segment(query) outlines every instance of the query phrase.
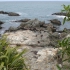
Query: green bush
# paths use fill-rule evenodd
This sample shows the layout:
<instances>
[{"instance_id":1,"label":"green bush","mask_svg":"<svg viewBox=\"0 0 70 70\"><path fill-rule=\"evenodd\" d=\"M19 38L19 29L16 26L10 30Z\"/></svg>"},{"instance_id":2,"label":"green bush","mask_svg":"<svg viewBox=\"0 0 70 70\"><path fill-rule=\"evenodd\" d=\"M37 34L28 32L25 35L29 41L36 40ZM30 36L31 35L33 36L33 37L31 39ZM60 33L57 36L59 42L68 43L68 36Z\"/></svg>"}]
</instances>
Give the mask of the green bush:
<instances>
[{"instance_id":1,"label":"green bush","mask_svg":"<svg viewBox=\"0 0 70 70\"><path fill-rule=\"evenodd\" d=\"M66 61L66 62L70 63L70 37L66 38L65 38L61 41L59 41L58 45L60 45L58 46L62 48L62 50L61 48L60 53L62 56L62 63ZM67 16L63 19L63 23L64 25L66 21L70 21L70 5L65 6L67 5L63 5L63 9L62 12L67 14L65 15ZM59 68L61 67L57 65L58 69L59 70L63 69L61 68ZM70 68L69 68L65 66L66 68L66 69L70 70Z\"/></svg>"},{"instance_id":2,"label":"green bush","mask_svg":"<svg viewBox=\"0 0 70 70\"><path fill-rule=\"evenodd\" d=\"M70 21L70 5L65 6L67 5L61 5L63 6L63 10L60 10L64 13L66 13L66 16L63 21L63 25L65 22L66 21Z\"/></svg>"},{"instance_id":3,"label":"green bush","mask_svg":"<svg viewBox=\"0 0 70 70\"><path fill-rule=\"evenodd\" d=\"M27 68L25 64L24 59L22 56L22 54L24 54L26 50L24 50L20 53L17 52L16 48L11 48L6 40L6 37L2 37L1 39L0 37L0 70L27 70Z\"/></svg>"}]
</instances>

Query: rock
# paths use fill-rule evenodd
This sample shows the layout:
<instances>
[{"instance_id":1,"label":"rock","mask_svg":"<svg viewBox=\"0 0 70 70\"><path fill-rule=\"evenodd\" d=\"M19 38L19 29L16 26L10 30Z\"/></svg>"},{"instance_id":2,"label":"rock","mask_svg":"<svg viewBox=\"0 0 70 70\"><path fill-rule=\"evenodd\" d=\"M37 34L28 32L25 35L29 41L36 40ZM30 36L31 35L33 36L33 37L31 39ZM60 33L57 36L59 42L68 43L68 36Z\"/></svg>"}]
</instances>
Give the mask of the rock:
<instances>
[{"instance_id":1,"label":"rock","mask_svg":"<svg viewBox=\"0 0 70 70\"><path fill-rule=\"evenodd\" d=\"M48 23L47 26L47 30L50 32L56 32L56 28L52 25L54 24Z\"/></svg>"},{"instance_id":2,"label":"rock","mask_svg":"<svg viewBox=\"0 0 70 70\"><path fill-rule=\"evenodd\" d=\"M57 47L58 41L60 38L61 40L60 35L58 32L55 32L49 35L50 40L50 44L48 44L54 47Z\"/></svg>"},{"instance_id":3,"label":"rock","mask_svg":"<svg viewBox=\"0 0 70 70\"><path fill-rule=\"evenodd\" d=\"M56 12L58 13L54 13L51 15L61 15L66 16L66 13L60 12Z\"/></svg>"},{"instance_id":4,"label":"rock","mask_svg":"<svg viewBox=\"0 0 70 70\"><path fill-rule=\"evenodd\" d=\"M11 45L12 44L20 44L24 45L25 43L25 45L34 46L45 46L49 44L50 43L49 34L46 30L46 32L43 31L39 32L34 32L30 30L25 30L21 31L23 30L19 30L14 33L15 32L8 32L4 33L7 35L7 38Z\"/></svg>"},{"instance_id":5,"label":"rock","mask_svg":"<svg viewBox=\"0 0 70 70\"><path fill-rule=\"evenodd\" d=\"M69 33L66 37L66 38L70 37L70 35Z\"/></svg>"},{"instance_id":6,"label":"rock","mask_svg":"<svg viewBox=\"0 0 70 70\"><path fill-rule=\"evenodd\" d=\"M57 66L55 65L60 64L57 62L57 58L56 59L53 57L57 57L57 56L58 48L54 48L56 49L49 47L44 48L40 47L35 47L37 48L33 48L28 51L23 57L25 56L28 60L25 62L30 66L30 70L58 70ZM37 51L37 53L35 54L32 52L30 51Z\"/></svg>"},{"instance_id":7,"label":"rock","mask_svg":"<svg viewBox=\"0 0 70 70\"><path fill-rule=\"evenodd\" d=\"M24 22L20 24L21 25L17 28L21 29L30 30L34 30L38 29L41 30L39 29L40 27L43 28L41 27L45 28L42 26L46 23L44 21L42 22L37 19L33 19L35 20L29 20L28 22L24 23Z\"/></svg>"},{"instance_id":8,"label":"rock","mask_svg":"<svg viewBox=\"0 0 70 70\"><path fill-rule=\"evenodd\" d=\"M42 27L45 23L46 22L42 22L37 19L33 19L35 20L31 20L25 23L28 24L29 27L32 27L30 26L35 27Z\"/></svg>"},{"instance_id":9,"label":"rock","mask_svg":"<svg viewBox=\"0 0 70 70\"><path fill-rule=\"evenodd\" d=\"M18 28L16 27L12 27L12 26L7 30L6 29L5 33L8 32L13 32L18 30Z\"/></svg>"},{"instance_id":10,"label":"rock","mask_svg":"<svg viewBox=\"0 0 70 70\"><path fill-rule=\"evenodd\" d=\"M3 24L2 20L1 22L0 20L0 25Z\"/></svg>"},{"instance_id":11,"label":"rock","mask_svg":"<svg viewBox=\"0 0 70 70\"><path fill-rule=\"evenodd\" d=\"M16 22L27 22L31 19L23 19L15 21Z\"/></svg>"},{"instance_id":12,"label":"rock","mask_svg":"<svg viewBox=\"0 0 70 70\"><path fill-rule=\"evenodd\" d=\"M7 14L10 16L20 16L18 13L10 12Z\"/></svg>"},{"instance_id":13,"label":"rock","mask_svg":"<svg viewBox=\"0 0 70 70\"><path fill-rule=\"evenodd\" d=\"M11 12L0 11L0 14L8 14L10 16L21 16L17 13Z\"/></svg>"},{"instance_id":14,"label":"rock","mask_svg":"<svg viewBox=\"0 0 70 70\"><path fill-rule=\"evenodd\" d=\"M0 26L0 29L4 28Z\"/></svg>"},{"instance_id":15,"label":"rock","mask_svg":"<svg viewBox=\"0 0 70 70\"><path fill-rule=\"evenodd\" d=\"M50 22L56 25L61 25L61 22L57 19L53 19L51 20L50 21Z\"/></svg>"},{"instance_id":16,"label":"rock","mask_svg":"<svg viewBox=\"0 0 70 70\"><path fill-rule=\"evenodd\" d=\"M8 12L0 11L0 14L8 14Z\"/></svg>"}]
</instances>

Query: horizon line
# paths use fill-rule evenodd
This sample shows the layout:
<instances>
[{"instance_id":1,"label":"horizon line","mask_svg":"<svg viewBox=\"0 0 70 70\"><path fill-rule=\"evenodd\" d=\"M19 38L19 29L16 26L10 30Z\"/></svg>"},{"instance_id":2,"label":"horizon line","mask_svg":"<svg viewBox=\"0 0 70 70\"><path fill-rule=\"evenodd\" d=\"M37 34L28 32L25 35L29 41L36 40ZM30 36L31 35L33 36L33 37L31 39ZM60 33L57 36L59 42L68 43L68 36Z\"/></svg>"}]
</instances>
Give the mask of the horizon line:
<instances>
[{"instance_id":1,"label":"horizon line","mask_svg":"<svg viewBox=\"0 0 70 70\"><path fill-rule=\"evenodd\" d=\"M34 1L40 1L40 0L34 0ZM0 2L6 2L6 1L0 1ZM48 1L51 1L51 0L48 0ZM19 0L22 1L22 0ZM26 0L23 1L26 1ZM29 0L32 1L32 0ZM55 1L55 0L52 1ZM58 0L61 1L61 0ZM8 0L7 0L8 1ZM14 0L13 1L14 1ZM28 0L27 0L28 1ZM42 0L41 0L42 1ZM45 1L45 0L44 1ZM67 1L68 1L68 0ZM57 2L57 1L56 2Z\"/></svg>"}]
</instances>

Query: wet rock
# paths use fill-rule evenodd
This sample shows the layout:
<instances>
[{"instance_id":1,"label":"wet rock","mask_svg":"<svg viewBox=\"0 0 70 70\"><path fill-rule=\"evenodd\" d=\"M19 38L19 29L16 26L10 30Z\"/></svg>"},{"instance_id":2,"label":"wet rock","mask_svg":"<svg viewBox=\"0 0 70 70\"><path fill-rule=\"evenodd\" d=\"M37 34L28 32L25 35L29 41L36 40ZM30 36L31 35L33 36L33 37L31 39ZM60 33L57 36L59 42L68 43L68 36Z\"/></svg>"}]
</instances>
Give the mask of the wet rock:
<instances>
[{"instance_id":1,"label":"wet rock","mask_svg":"<svg viewBox=\"0 0 70 70\"><path fill-rule=\"evenodd\" d=\"M0 14L8 14L10 16L21 16L19 14L14 12L10 12L0 11Z\"/></svg>"},{"instance_id":2,"label":"wet rock","mask_svg":"<svg viewBox=\"0 0 70 70\"><path fill-rule=\"evenodd\" d=\"M15 21L16 22L27 22L31 19L23 19Z\"/></svg>"},{"instance_id":3,"label":"wet rock","mask_svg":"<svg viewBox=\"0 0 70 70\"><path fill-rule=\"evenodd\" d=\"M0 21L0 25L4 23L5 22Z\"/></svg>"},{"instance_id":4,"label":"wet rock","mask_svg":"<svg viewBox=\"0 0 70 70\"><path fill-rule=\"evenodd\" d=\"M0 26L0 29L4 28Z\"/></svg>"},{"instance_id":5,"label":"wet rock","mask_svg":"<svg viewBox=\"0 0 70 70\"><path fill-rule=\"evenodd\" d=\"M18 13L10 12L7 14L10 16L20 16Z\"/></svg>"},{"instance_id":6,"label":"wet rock","mask_svg":"<svg viewBox=\"0 0 70 70\"><path fill-rule=\"evenodd\" d=\"M66 13L60 12L56 12L58 13L54 13L51 15L61 15L66 16Z\"/></svg>"},{"instance_id":7,"label":"wet rock","mask_svg":"<svg viewBox=\"0 0 70 70\"><path fill-rule=\"evenodd\" d=\"M0 14L8 14L8 12L0 11Z\"/></svg>"},{"instance_id":8,"label":"wet rock","mask_svg":"<svg viewBox=\"0 0 70 70\"><path fill-rule=\"evenodd\" d=\"M50 22L56 25L61 25L61 22L57 19L53 19L51 20L50 21Z\"/></svg>"}]
</instances>

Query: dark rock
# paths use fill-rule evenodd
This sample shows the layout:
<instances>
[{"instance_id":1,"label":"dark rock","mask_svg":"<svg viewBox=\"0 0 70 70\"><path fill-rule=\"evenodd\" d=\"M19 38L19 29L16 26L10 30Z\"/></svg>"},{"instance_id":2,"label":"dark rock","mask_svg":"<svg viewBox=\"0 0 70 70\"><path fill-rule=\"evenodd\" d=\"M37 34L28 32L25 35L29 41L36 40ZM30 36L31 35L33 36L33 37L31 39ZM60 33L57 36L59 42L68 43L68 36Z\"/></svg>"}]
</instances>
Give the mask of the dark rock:
<instances>
[{"instance_id":1,"label":"dark rock","mask_svg":"<svg viewBox=\"0 0 70 70\"><path fill-rule=\"evenodd\" d=\"M54 47L57 47L58 41L60 38L60 36L58 32L55 32L49 35L50 40L50 44L48 44Z\"/></svg>"},{"instance_id":2,"label":"dark rock","mask_svg":"<svg viewBox=\"0 0 70 70\"><path fill-rule=\"evenodd\" d=\"M10 12L7 14L10 16L20 16L18 13Z\"/></svg>"},{"instance_id":3,"label":"dark rock","mask_svg":"<svg viewBox=\"0 0 70 70\"><path fill-rule=\"evenodd\" d=\"M0 11L0 14L4 14L4 11Z\"/></svg>"},{"instance_id":4,"label":"dark rock","mask_svg":"<svg viewBox=\"0 0 70 70\"><path fill-rule=\"evenodd\" d=\"M31 19L23 19L15 21L16 22L27 22Z\"/></svg>"},{"instance_id":5,"label":"dark rock","mask_svg":"<svg viewBox=\"0 0 70 70\"><path fill-rule=\"evenodd\" d=\"M4 28L0 26L0 29Z\"/></svg>"},{"instance_id":6,"label":"dark rock","mask_svg":"<svg viewBox=\"0 0 70 70\"><path fill-rule=\"evenodd\" d=\"M57 19L53 19L49 21L52 21L50 22L56 25L61 25L61 22Z\"/></svg>"},{"instance_id":7,"label":"dark rock","mask_svg":"<svg viewBox=\"0 0 70 70\"><path fill-rule=\"evenodd\" d=\"M8 12L0 11L0 14L8 14Z\"/></svg>"},{"instance_id":8,"label":"dark rock","mask_svg":"<svg viewBox=\"0 0 70 70\"><path fill-rule=\"evenodd\" d=\"M5 22L0 21L0 25L4 23Z\"/></svg>"},{"instance_id":9,"label":"dark rock","mask_svg":"<svg viewBox=\"0 0 70 70\"><path fill-rule=\"evenodd\" d=\"M17 13L11 12L0 11L0 14L8 14L10 16L21 16Z\"/></svg>"},{"instance_id":10,"label":"dark rock","mask_svg":"<svg viewBox=\"0 0 70 70\"><path fill-rule=\"evenodd\" d=\"M61 15L66 16L66 13L60 12L56 13L51 14L53 15Z\"/></svg>"},{"instance_id":11,"label":"dark rock","mask_svg":"<svg viewBox=\"0 0 70 70\"><path fill-rule=\"evenodd\" d=\"M53 26L53 24L49 23L47 25L47 30L50 32L56 32L56 27Z\"/></svg>"},{"instance_id":12,"label":"dark rock","mask_svg":"<svg viewBox=\"0 0 70 70\"><path fill-rule=\"evenodd\" d=\"M34 30L39 29L40 30L39 28L43 29L41 28L43 27L44 29L43 24L44 26L45 22L42 22L37 19L33 19L35 20L30 20L27 22L25 22L21 23L19 27L17 28L21 29L32 30Z\"/></svg>"}]
</instances>

